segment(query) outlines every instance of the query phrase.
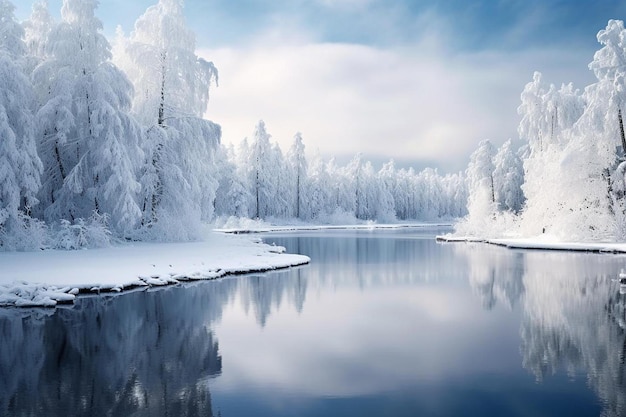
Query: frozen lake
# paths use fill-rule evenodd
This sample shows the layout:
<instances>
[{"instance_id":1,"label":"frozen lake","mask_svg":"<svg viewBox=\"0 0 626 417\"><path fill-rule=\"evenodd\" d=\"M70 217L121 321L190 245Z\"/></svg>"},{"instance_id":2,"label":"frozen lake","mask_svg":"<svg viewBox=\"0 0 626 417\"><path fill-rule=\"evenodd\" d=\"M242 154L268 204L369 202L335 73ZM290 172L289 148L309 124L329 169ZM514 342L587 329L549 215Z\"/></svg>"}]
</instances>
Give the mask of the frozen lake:
<instances>
[{"instance_id":1,"label":"frozen lake","mask_svg":"<svg viewBox=\"0 0 626 417\"><path fill-rule=\"evenodd\" d=\"M115 296L78 298L74 306L49 310L0 309L0 415L12 416L131 416L446 416L489 415L516 416L626 416L626 299L615 279L626 263L626 256L515 250L477 244L438 244L433 238L441 229L272 233L261 236L266 240L311 257L310 265L281 272L237 277Z\"/></svg>"}]
</instances>

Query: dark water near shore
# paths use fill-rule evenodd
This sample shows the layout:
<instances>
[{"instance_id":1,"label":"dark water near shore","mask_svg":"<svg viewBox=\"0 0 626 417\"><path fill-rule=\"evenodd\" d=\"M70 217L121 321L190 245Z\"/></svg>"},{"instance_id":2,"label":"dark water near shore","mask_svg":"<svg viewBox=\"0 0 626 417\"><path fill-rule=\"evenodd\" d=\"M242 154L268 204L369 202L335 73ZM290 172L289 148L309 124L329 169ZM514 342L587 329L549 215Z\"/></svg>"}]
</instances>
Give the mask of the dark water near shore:
<instances>
[{"instance_id":1,"label":"dark water near shore","mask_svg":"<svg viewBox=\"0 0 626 417\"><path fill-rule=\"evenodd\" d=\"M437 244L433 238L437 229L394 231L329 231L264 235L264 239L312 257L311 265L275 273L239 277L115 296L79 298L74 306L49 310L0 309L0 416L343 416L626 416L626 298L615 279L626 263L625 256L512 250L476 244Z\"/></svg>"}]
</instances>

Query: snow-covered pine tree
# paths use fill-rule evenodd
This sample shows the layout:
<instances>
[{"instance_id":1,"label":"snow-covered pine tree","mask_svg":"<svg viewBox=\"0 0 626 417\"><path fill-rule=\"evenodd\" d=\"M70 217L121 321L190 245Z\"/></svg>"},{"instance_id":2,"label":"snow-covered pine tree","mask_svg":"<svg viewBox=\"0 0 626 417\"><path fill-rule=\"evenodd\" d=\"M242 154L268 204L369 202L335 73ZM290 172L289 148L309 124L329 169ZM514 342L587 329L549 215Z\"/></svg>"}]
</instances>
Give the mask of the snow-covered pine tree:
<instances>
[{"instance_id":1,"label":"snow-covered pine tree","mask_svg":"<svg viewBox=\"0 0 626 417\"><path fill-rule=\"evenodd\" d=\"M44 156L46 180L40 194L42 201L46 201L45 216L47 221L70 220L89 217L94 211L110 216L112 228L122 234L129 232L136 226L141 214L136 198L139 187L136 177L142 154L139 147L141 135L139 125L129 115L132 87L125 75L111 63L110 45L102 33L102 23L95 16L97 0L64 0L61 13L62 21L51 30L47 44L48 58L35 68L33 76L38 90L49 93L43 98L42 106L37 115L40 134L39 148Z\"/></svg>"},{"instance_id":2,"label":"snow-covered pine tree","mask_svg":"<svg viewBox=\"0 0 626 417\"><path fill-rule=\"evenodd\" d=\"M404 220L409 219L409 195L407 191L410 185L410 180L405 169L399 169L396 173L396 178L397 178L393 193L397 218Z\"/></svg>"},{"instance_id":3,"label":"snow-covered pine tree","mask_svg":"<svg viewBox=\"0 0 626 417\"><path fill-rule=\"evenodd\" d=\"M377 174L380 188L380 194L382 197L380 204L380 219L388 221L396 219L396 212L395 191L397 187L397 179L394 162L395 161L391 160L384 164Z\"/></svg>"},{"instance_id":4,"label":"snow-covered pine tree","mask_svg":"<svg viewBox=\"0 0 626 417\"><path fill-rule=\"evenodd\" d=\"M331 160L327 165L319 153L315 152L308 174L308 182L305 211L300 213L307 219L319 221L333 214L337 209L337 198L336 193L342 177L331 173L337 173L334 161Z\"/></svg>"},{"instance_id":5,"label":"snow-covered pine tree","mask_svg":"<svg viewBox=\"0 0 626 417\"><path fill-rule=\"evenodd\" d=\"M467 200L468 200L466 183L465 178L461 173L457 173L453 174L447 174L443 179L443 186L445 193L446 209L444 213L444 217L451 218L461 218L467 214Z\"/></svg>"},{"instance_id":6,"label":"snow-covered pine tree","mask_svg":"<svg viewBox=\"0 0 626 417\"><path fill-rule=\"evenodd\" d=\"M218 187L216 191L215 204L215 212L217 216L227 216L248 217L248 202L250 197L237 167L234 148L231 144L229 147L220 146L217 152L216 159L218 175Z\"/></svg>"},{"instance_id":7,"label":"snow-covered pine tree","mask_svg":"<svg viewBox=\"0 0 626 417\"><path fill-rule=\"evenodd\" d=\"M366 179L364 173L364 166L363 155L359 153L353 157L353 158L346 168L347 178L350 178L350 185L353 191L354 209L350 211L353 212L356 218L361 219L367 219L369 215L368 200L367 202Z\"/></svg>"},{"instance_id":8,"label":"snow-covered pine tree","mask_svg":"<svg viewBox=\"0 0 626 417\"><path fill-rule=\"evenodd\" d=\"M292 145L288 153L287 158L291 173L290 177L291 179L290 201L292 201L293 207L291 214L297 218L302 218L304 214L304 207L306 203L307 175L307 163L305 155L305 148L302 137L302 134L299 132L295 134Z\"/></svg>"},{"instance_id":9,"label":"snow-covered pine tree","mask_svg":"<svg viewBox=\"0 0 626 417\"><path fill-rule=\"evenodd\" d=\"M270 216L282 218L286 218L291 216L290 212L291 206L289 199L290 184L289 175L289 167L284 157L281 149L278 143L273 143L270 148L269 161L270 196L268 203L268 208L266 216Z\"/></svg>"},{"instance_id":10,"label":"snow-covered pine tree","mask_svg":"<svg viewBox=\"0 0 626 417\"><path fill-rule=\"evenodd\" d=\"M0 36L0 78L2 86L0 90L0 249L7 250L28 248L39 243L30 241L28 234L30 210L38 203L36 195L40 187L40 178L42 167L36 147L33 112L34 108L34 96L31 83L24 73L26 47L23 40L24 32L14 16L14 5L7 0L0 0L0 17L2 36Z\"/></svg>"},{"instance_id":11,"label":"snow-covered pine tree","mask_svg":"<svg viewBox=\"0 0 626 417\"><path fill-rule=\"evenodd\" d=\"M25 43L27 48L28 60L28 66L27 70L30 75L35 67L45 59L47 52L46 52L48 36L54 24L53 19L49 11L47 0L41 0L34 4L29 19L22 23L25 33Z\"/></svg>"},{"instance_id":12,"label":"snow-covered pine tree","mask_svg":"<svg viewBox=\"0 0 626 417\"><path fill-rule=\"evenodd\" d=\"M252 199L250 207L253 209L250 212L253 217L258 219L265 218L268 214L270 210L271 199L273 192L271 173L271 151L270 136L266 130L265 123L261 120L256 125L253 136L253 140L250 146L249 157L247 164L248 168L247 173L249 187Z\"/></svg>"}]
</instances>

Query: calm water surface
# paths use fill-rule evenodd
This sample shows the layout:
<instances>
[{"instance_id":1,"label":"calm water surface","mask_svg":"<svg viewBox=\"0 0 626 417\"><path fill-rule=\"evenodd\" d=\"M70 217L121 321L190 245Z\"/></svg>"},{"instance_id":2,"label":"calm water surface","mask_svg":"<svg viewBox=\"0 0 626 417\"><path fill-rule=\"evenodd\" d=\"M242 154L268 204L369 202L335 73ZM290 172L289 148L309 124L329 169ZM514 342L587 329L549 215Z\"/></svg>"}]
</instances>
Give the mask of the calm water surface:
<instances>
[{"instance_id":1,"label":"calm water surface","mask_svg":"<svg viewBox=\"0 0 626 417\"><path fill-rule=\"evenodd\" d=\"M226 279L117 296L80 298L73 307L45 310L0 309L0 415L17 416L400 416L626 416L626 300L615 279L626 263L624 256L511 250L476 244L437 244L433 238L438 229L396 231L331 231L264 235L264 239L312 257L311 265L287 271Z\"/></svg>"}]
</instances>

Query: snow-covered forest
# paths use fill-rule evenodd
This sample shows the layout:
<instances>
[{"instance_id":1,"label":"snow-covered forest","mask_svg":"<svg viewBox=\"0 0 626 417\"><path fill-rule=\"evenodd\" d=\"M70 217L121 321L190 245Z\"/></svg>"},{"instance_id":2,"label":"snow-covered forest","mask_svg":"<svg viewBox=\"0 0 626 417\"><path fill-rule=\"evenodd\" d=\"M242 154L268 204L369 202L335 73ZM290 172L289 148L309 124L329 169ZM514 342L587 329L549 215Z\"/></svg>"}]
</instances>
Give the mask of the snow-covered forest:
<instances>
[{"instance_id":1,"label":"snow-covered forest","mask_svg":"<svg viewBox=\"0 0 626 417\"><path fill-rule=\"evenodd\" d=\"M217 67L196 54L194 34L186 27L181 0L160 0L141 15L128 36L119 30L112 42L103 36L102 23L96 15L98 0L63 0L60 22L52 18L46 0L35 4L30 18L17 23L11 1L0 0L0 84L0 249L5 250L26 250L46 247L71 248L102 245L114 238L148 240L188 240L198 238L201 227L219 216L233 216L331 221L344 218L377 220L450 218L465 215L467 195L463 174L441 176L434 170L396 169L391 161L378 171L359 154L344 168L318 157L307 163L302 135L296 134L291 148L286 154L272 142L263 122L258 123L250 140L244 140L236 151L221 144L221 126L203 118L211 89L218 84Z\"/></svg>"},{"instance_id":2,"label":"snow-covered forest","mask_svg":"<svg viewBox=\"0 0 626 417\"><path fill-rule=\"evenodd\" d=\"M626 138L623 119L626 101L626 31L622 21L610 20L606 28L598 32L597 38L601 47L595 54L589 66L597 81L580 91L571 84L556 85L546 83L538 71L523 90L518 110L521 120L518 131L524 145L515 152L508 141L497 153L489 141L483 141L472 155L467 172L469 190L468 215L464 221L458 224L457 233L486 237L519 236L533 237L541 235L563 241L620 241L626 238Z\"/></svg>"},{"instance_id":3,"label":"snow-covered forest","mask_svg":"<svg viewBox=\"0 0 626 417\"><path fill-rule=\"evenodd\" d=\"M359 153L345 167L317 155L307 160L303 135L296 132L290 148L284 152L272 139L263 120L250 127L251 135L235 147L221 144L221 127L204 118L211 89L218 85L217 66L197 55L194 35L186 25L181 0L160 0L141 15L128 35L119 30L111 42L102 34L102 23L96 16L98 0L63 0L60 22L52 18L46 0L35 4L28 20L17 23L11 1L0 0L0 83L0 249L23 250L51 247L68 249L104 245L115 239L148 240L191 240L200 237L202 228L217 218L239 217L333 223L360 220L386 221L465 218L457 224L457 233L486 237L550 235L562 240L618 240L626 237L626 143L622 108L626 99L626 32L622 21L611 20L597 35L601 46L588 66L598 80L581 91L570 84L548 85L537 71L523 90L519 107L521 148L509 140L498 149L485 139L471 156L466 173L441 175L435 170L397 169L391 160L378 170Z\"/></svg>"},{"instance_id":4,"label":"snow-covered forest","mask_svg":"<svg viewBox=\"0 0 626 417\"><path fill-rule=\"evenodd\" d=\"M333 159L325 161L317 154L310 163L306 160L304 143L301 133L296 133L290 148L285 155L277 144L272 144L264 122L260 121L255 128L251 141L244 139L236 151L233 147L221 148L217 152L226 152L217 158L219 181L215 201L215 215L260 218L297 219L326 222L343 221L354 219L388 221L412 219L431 220L441 218L454 218L465 215L467 198L464 176L459 174L441 176L432 168L417 172L412 169L397 169L391 160L378 171L358 153L345 167L338 166Z\"/></svg>"}]
</instances>

